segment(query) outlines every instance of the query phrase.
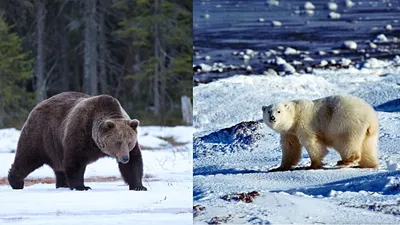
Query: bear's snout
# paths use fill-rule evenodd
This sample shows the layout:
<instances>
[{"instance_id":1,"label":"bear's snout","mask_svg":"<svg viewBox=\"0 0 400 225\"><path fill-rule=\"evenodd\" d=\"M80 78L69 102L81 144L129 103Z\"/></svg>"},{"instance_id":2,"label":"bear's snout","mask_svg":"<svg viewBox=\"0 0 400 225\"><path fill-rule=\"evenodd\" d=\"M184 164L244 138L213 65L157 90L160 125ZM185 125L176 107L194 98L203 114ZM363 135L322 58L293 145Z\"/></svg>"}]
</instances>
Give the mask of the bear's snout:
<instances>
[{"instance_id":1,"label":"bear's snout","mask_svg":"<svg viewBox=\"0 0 400 225\"><path fill-rule=\"evenodd\" d=\"M276 118L272 115L270 115L270 122L275 122Z\"/></svg>"},{"instance_id":2,"label":"bear's snout","mask_svg":"<svg viewBox=\"0 0 400 225\"><path fill-rule=\"evenodd\" d=\"M124 155L120 157L119 160L120 162L125 164L129 162L129 156L128 155Z\"/></svg>"}]
</instances>

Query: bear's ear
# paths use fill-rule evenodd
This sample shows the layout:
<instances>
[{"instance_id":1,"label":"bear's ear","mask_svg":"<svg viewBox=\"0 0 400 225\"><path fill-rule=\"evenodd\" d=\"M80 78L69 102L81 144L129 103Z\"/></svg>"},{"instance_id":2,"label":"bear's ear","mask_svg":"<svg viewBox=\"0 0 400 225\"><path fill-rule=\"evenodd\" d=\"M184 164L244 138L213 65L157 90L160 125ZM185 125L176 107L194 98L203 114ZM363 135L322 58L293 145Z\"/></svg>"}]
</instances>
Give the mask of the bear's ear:
<instances>
[{"instance_id":1,"label":"bear's ear","mask_svg":"<svg viewBox=\"0 0 400 225\"><path fill-rule=\"evenodd\" d=\"M115 127L115 123L111 120L106 120L103 125L103 128L107 130L109 130Z\"/></svg>"},{"instance_id":2,"label":"bear's ear","mask_svg":"<svg viewBox=\"0 0 400 225\"><path fill-rule=\"evenodd\" d=\"M135 130L136 130L140 123L139 120L135 119L134 119L129 122L129 126L133 128Z\"/></svg>"},{"instance_id":3,"label":"bear's ear","mask_svg":"<svg viewBox=\"0 0 400 225\"><path fill-rule=\"evenodd\" d=\"M265 110L269 107L267 106L262 106L262 111L267 111Z\"/></svg>"}]
</instances>

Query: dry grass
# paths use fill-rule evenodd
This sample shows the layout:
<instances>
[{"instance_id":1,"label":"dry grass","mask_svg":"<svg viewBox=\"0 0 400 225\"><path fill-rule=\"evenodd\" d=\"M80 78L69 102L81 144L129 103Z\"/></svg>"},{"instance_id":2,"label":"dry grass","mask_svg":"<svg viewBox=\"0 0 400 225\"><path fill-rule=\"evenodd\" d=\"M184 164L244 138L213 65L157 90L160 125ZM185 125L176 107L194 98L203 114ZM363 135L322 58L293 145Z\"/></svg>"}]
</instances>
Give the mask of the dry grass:
<instances>
[{"instance_id":1,"label":"dry grass","mask_svg":"<svg viewBox=\"0 0 400 225\"><path fill-rule=\"evenodd\" d=\"M157 137L159 138L166 141L171 144L171 145L175 147L179 146L183 146L187 144L186 142L178 142L173 138L175 137L170 136L172 137Z\"/></svg>"},{"instance_id":2,"label":"dry grass","mask_svg":"<svg viewBox=\"0 0 400 225\"><path fill-rule=\"evenodd\" d=\"M157 136L157 138L161 139L168 142L168 143L174 147L177 147L184 146L188 143L186 142L179 142L174 139L174 137L170 136L172 137L163 137ZM157 149L159 148L154 148L142 145L140 145L141 150L152 150Z\"/></svg>"}]
</instances>

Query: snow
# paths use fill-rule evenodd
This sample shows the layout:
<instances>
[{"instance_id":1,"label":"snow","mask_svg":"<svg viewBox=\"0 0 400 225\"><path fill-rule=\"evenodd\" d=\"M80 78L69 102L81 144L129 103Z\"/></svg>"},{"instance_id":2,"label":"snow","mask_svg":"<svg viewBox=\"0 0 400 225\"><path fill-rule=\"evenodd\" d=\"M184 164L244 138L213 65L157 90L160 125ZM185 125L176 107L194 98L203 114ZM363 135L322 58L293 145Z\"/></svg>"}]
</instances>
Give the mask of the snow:
<instances>
[{"instance_id":1,"label":"snow","mask_svg":"<svg viewBox=\"0 0 400 225\"><path fill-rule=\"evenodd\" d=\"M145 177L143 185L148 188L148 192L137 192L129 191L127 186L121 179L110 182L84 182L93 189L83 192L70 190L66 188L56 189L54 184L38 184L27 186L22 190L13 190L7 185L0 185L0 224L127 224L180 224L184 225L192 223L192 137L193 131L191 127L159 127L153 126L149 127L143 126L138 129L140 145L153 146L154 150L142 150ZM15 154L9 151L16 148L20 131L13 129L0 129L0 179L7 177L8 170L12 164ZM103 158L87 166L84 178L107 177L114 177L121 178L116 161L111 158ZM27 177L31 179L54 177L53 170L47 166L42 166ZM182 143L182 146L173 146L160 138L172 138L177 142Z\"/></svg>"},{"instance_id":2,"label":"snow","mask_svg":"<svg viewBox=\"0 0 400 225\"><path fill-rule=\"evenodd\" d=\"M272 223L283 224L298 223L302 224L323 223L327 224L382 223L400 223L400 212L398 204L400 200L400 152L398 146L400 139L398 132L400 124L400 67L396 66L396 61L372 60L368 61L370 66L350 67L346 69L314 70L312 74L295 74L288 76L235 76L194 87L194 165L194 204L206 207L194 219L196 224L206 224L215 217L226 218L230 224L268 224ZM279 166L281 159L279 136L262 123L262 106L282 101L301 98L314 99L335 94L348 94L357 96L365 100L376 108L380 121L379 152L379 169L339 168L334 167L340 157L332 148L324 161L326 165L324 170L302 170L301 167L309 166L310 162L307 152L303 151L302 158L295 170L290 171L267 173L268 170ZM230 202L220 198L225 195L236 193L246 193L256 191L260 193L252 203Z\"/></svg>"}]
</instances>

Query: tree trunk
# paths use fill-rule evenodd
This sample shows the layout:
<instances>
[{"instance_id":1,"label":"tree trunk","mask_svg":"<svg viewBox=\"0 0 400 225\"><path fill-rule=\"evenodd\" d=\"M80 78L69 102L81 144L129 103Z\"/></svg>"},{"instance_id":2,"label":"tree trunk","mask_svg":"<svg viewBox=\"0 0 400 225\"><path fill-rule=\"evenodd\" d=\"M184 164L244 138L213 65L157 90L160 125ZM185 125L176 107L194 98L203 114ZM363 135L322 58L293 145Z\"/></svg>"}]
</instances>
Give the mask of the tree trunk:
<instances>
[{"instance_id":1,"label":"tree trunk","mask_svg":"<svg viewBox=\"0 0 400 225\"><path fill-rule=\"evenodd\" d=\"M69 89L70 80L69 77L70 72L69 69L69 63L68 58L69 60L68 53L68 48L69 44L68 39L68 34L65 25L65 23L63 23L64 25L60 27L60 33L61 31L60 39L61 51L62 57L61 74L61 79L62 83L61 85L62 91L68 91Z\"/></svg>"},{"instance_id":2,"label":"tree trunk","mask_svg":"<svg viewBox=\"0 0 400 225\"><path fill-rule=\"evenodd\" d=\"M158 22L159 21L155 20L154 29L154 55L155 59L154 70L153 91L154 105L154 113L155 115L159 115L160 111L160 102L159 83L159 52L158 41L159 43L158 36ZM158 15L158 0L155 0L154 13L155 17L159 16Z\"/></svg>"},{"instance_id":3,"label":"tree trunk","mask_svg":"<svg viewBox=\"0 0 400 225\"><path fill-rule=\"evenodd\" d=\"M98 59L97 50L97 40L96 17L96 8L97 0L85 0L85 19L86 19L85 23L84 46L84 92L90 95L97 95L98 93L97 82L98 84L97 75L97 57Z\"/></svg>"},{"instance_id":4,"label":"tree trunk","mask_svg":"<svg viewBox=\"0 0 400 225\"><path fill-rule=\"evenodd\" d=\"M34 2L36 10L36 19L37 25L36 23L37 33L37 51L35 67L36 85L36 101L37 103L47 98L46 94L45 73L45 66L44 45L44 41L45 23L44 25L45 17L45 6L43 0L35 0Z\"/></svg>"},{"instance_id":5,"label":"tree trunk","mask_svg":"<svg viewBox=\"0 0 400 225\"><path fill-rule=\"evenodd\" d=\"M102 12L99 12L99 19L100 23L98 27L98 32L99 42L98 46L99 54L99 75L100 89L101 93L108 93L107 86L107 76L106 63L107 51L108 47L106 42L105 31L106 28L105 21L104 11L100 11ZM104 2L100 1L99 3L101 4L105 4ZM103 6L103 8L107 8L105 7Z\"/></svg>"}]
</instances>

